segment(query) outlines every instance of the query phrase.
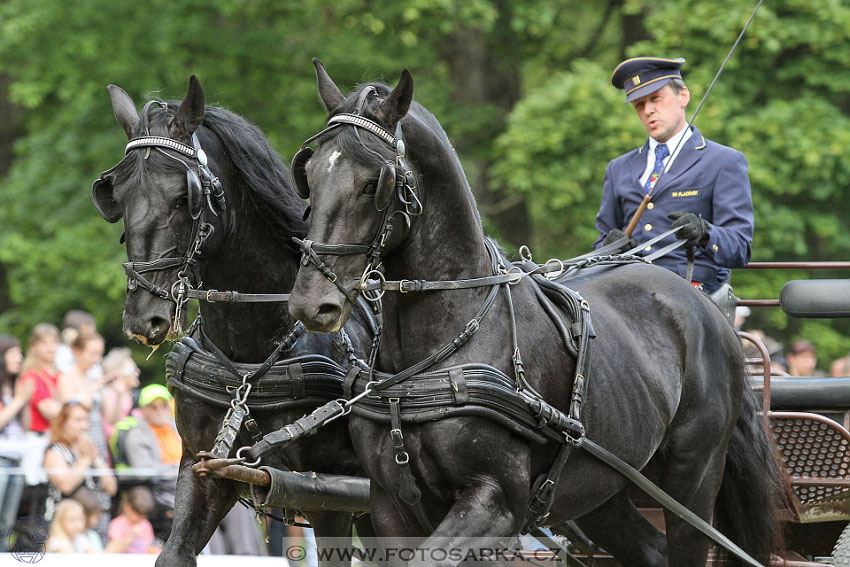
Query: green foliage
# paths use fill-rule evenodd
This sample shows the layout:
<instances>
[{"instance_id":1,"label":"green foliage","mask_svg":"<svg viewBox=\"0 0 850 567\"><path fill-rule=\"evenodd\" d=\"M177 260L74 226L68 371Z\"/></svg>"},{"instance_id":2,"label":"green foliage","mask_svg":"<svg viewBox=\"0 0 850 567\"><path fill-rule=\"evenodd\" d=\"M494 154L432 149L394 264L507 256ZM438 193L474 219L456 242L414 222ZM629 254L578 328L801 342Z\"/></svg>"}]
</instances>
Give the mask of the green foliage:
<instances>
[{"instance_id":1,"label":"green foliage","mask_svg":"<svg viewBox=\"0 0 850 567\"><path fill-rule=\"evenodd\" d=\"M549 80L528 94L512 111L506 131L496 141L497 162L493 169L494 177L513 191L524 196L530 205L535 235L532 250L547 257L568 257L586 252L598 235L594 223L606 164L610 159L631 149L640 143L642 129L631 106L623 105L623 94L610 86L610 71L590 61L578 60L566 71L552 74ZM612 134L598 136L599 131Z\"/></svg>"}]
</instances>

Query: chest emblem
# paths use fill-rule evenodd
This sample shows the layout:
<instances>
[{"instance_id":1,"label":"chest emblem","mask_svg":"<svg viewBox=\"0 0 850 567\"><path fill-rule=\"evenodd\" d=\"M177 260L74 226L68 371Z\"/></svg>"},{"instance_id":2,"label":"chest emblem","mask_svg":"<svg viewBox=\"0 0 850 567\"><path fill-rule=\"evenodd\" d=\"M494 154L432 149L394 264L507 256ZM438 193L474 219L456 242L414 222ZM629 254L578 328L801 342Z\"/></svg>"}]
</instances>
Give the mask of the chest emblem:
<instances>
[{"instance_id":1,"label":"chest emblem","mask_svg":"<svg viewBox=\"0 0 850 567\"><path fill-rule=\"evenodd\" d=\"M691 197L698 196L700 190L686 190L682 191L672 191L671 196L675 198L678 197Z\"/></svg>"}]
</instances>

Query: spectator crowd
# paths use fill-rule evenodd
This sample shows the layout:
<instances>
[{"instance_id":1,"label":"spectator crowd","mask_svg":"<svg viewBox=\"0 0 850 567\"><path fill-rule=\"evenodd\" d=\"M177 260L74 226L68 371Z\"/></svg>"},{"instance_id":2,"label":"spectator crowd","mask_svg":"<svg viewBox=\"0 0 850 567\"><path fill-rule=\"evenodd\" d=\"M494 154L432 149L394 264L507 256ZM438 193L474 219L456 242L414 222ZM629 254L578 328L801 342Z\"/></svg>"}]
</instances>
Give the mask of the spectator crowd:
<instances>
[{"instance_id":1,"label":"spectator crowd","mask_svg":"<svg viewBox=\"0 0 850 567\"><path fill-rule=\"evenodd\" d=\"M97 332L94 318L87 312L76 310L67 313L61 331L51 323L41 323L32 328L25 354L18 339L0 334L0 552L10 551L19 536L19 518L39 517L50 527L46 552L157 553L171 532L178 466L182 455L182 444L174 422L173 398L165 386L154 383L140 388L140 372L127 347L114 347L104 357L105 341ZM219 553L266 554L254 515L239 505L224 521L240 541L228 542L222 528L212 538Z\"/></svg>"},{"instance_id":2,"label":"spectator crowd","mask_svg":"<svg viewBox=\"0 0 850 567\"><path fill-rule=\"evenodd\" d=\"M39 517L50 527L46 552L111 553L157 553L170 535L175 500L177 471L183 446L175 425L173 398L165 386L155 383L140 387L140 372L127 347L112 348L104 357L105 341L97 332L94 318L87 312L75 310L67 313L61 331L51 323L40 323L32 329L25 351L17 339L0 334L0 552L9 551L20 534L16 531L19 518ZM282 553L280 540L312 537L311 531L270 524L267 530L280 538L267 547L252 511L236 505L213 536L205 551L218 554L262 555ZM776 341L754 329L769 351L773 374L796 376L825 375L818 368L815 347L808 341L796 340L787 351ZM850 376L850 355L831 361L831 376ZM750 311L739 306L734 327L741 329Z\"/></svg>"}]
</instances>

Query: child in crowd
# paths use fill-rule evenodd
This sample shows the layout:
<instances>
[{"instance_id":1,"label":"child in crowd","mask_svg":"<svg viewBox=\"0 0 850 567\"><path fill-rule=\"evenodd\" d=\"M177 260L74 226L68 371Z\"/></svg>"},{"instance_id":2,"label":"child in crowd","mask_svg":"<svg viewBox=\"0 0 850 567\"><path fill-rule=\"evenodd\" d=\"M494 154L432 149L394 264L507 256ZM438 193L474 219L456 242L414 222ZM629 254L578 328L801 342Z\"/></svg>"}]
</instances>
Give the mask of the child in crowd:
<instances>
[{"instance_id":1,"label":"child in crowd","mask_svg":"<svg viewBox=\"0 0 850 567\"><path fill-rule=\"evenodd\" d=\"M138 388L140 371L133 359L129 347L115 347L110 350L101 363L106 378L102 398L102 412L104 421L103 426L106 439L110 438L115 428L115 424L131 414L134 404L133 391Z\"/></svg>"},{"instance_id":2,"label":"child in crowd","mask_svg":"<svg viewBox=\"0 0 850 567\"><path fill-rule=\"evenodd\" d=\"M104 551L104 546L101 538L97 531L97 528L103 513L102 504L96 494L84 487L80 487L74 494L73 499L77 501L82 505L85 512L86 520L86 529L84 533L89 542L90 548L92 552L100 552Z\"/></svg>"},{"instance_id":3,"label":"child in crowd","mask_svg":"<svg viewBox=\"0 0 850 567\"><path fill-rule=\"evenodd\" d=\"M147 518L153 512L155 504L152 493L147 487L137 486L127 491L121 502L121 514L111 521L109 527L109 543L107 547L107 552L118 553L158 553L160 549L154 546L154 535L152 526Z\"/></svg>"},{"instance_id":4,"label":"child in crowd","mask_svg":"<svg viewBox=\"0 0 850 567\"><path fill-rule=\"evenodd\" d=\"M47 545L47 552L64 553L88 553L94 551L90 545L89 540L85 534L86 528L86 516L82 505L74 499L65 499L58 504L50 527L50 535Z\"/></svg>"}]
</instances>

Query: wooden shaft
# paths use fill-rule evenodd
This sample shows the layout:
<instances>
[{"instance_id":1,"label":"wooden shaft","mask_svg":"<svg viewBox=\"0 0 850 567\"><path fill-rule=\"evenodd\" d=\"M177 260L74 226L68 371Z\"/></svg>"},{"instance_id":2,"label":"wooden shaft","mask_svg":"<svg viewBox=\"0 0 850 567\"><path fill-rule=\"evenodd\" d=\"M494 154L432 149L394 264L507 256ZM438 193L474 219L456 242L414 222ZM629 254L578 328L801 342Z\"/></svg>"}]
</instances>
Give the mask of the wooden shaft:
<instances>
[{"instance_id":1,"label":"wooden shaft","mask_svg":"<svg viewBox=\"0 0 850 567\"><path fill-rule=\"evenodd\" d=\"M631 236L647 206L651 200L652 196L648 192L644 197L637 210L628 225L625 231L625 235Z\"/></svg>"}]
</instances>

